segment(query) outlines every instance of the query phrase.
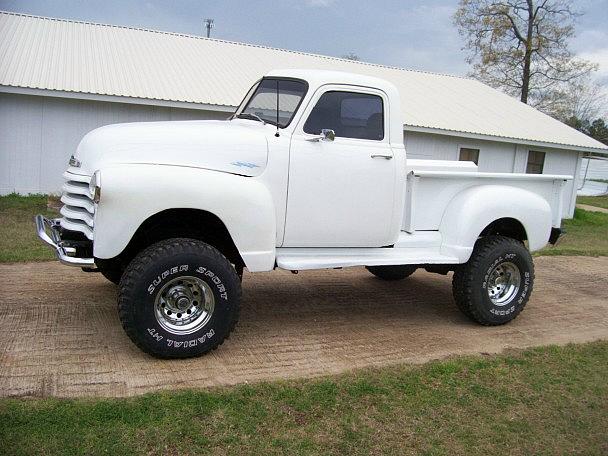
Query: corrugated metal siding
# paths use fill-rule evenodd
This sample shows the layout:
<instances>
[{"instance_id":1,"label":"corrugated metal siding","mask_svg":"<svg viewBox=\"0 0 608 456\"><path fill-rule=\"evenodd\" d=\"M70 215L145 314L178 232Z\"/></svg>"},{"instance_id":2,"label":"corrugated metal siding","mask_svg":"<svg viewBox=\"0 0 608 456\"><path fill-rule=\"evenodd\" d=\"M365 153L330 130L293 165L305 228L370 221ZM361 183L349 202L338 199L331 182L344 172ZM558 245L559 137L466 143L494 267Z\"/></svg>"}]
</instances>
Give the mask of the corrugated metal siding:
<instances>
[{"instance_id":1,"label":"corrugated metal siding","mask_svg":"<svg viewBox=\"0 0 608 456\"><path fill-rule=\"evenodd\" d=\"M405 126L409 126L572 146L608 150L605 146L522 103L477 81L469 79L400 69L309 54L184 35L7 13L0 13L0 85L217 105L235 106L254 81L271 69L282 68L305 68L349 71L383 78L394 83L400 89Z\"/></svg>"},{"instance_id":2,"label":"corrugated metal siding","mask_svg":"<svg viewBox=\"0 0 608 456\"><path fill-rule=\"evenodd\" d=\"M84 135L95 128L112 123L163 120L221 119L227 116L223 113L200 110L192 110L162 107L22 95L0 93L0 194L15 192L23 194L34 193L58 193L62 183L62 174L66 169L69 156L74 153L78 144Z\"/></svg>"},{"instance_id":3,"label":"corrugated metal siding","mask_svg":"<svg viewBox=\"0 0 608 456\"><path fill-rule=\"evenodd\" d=\"M581 166L579 172L579 184L577 188L580 190L580 194L593 196L595 195L608 194L608 160L588 159L582 159ZM606 181L601 183L600 180Z\"/></svg>"},{"instance_id":4,"label":"corrugated metal siding","mask_svg":"<svg viewBox=\"0 0 608 456\"><path fill-rule=\"evenodd\" d=\"M407 152L409 158L444 160L459 160L460 147L476 148L480 150L478 167L481 172L514 172L513 166L516 146L509 143L461 138L453 136L405 132L405 144Z\"/></svg>"}]
</instances>

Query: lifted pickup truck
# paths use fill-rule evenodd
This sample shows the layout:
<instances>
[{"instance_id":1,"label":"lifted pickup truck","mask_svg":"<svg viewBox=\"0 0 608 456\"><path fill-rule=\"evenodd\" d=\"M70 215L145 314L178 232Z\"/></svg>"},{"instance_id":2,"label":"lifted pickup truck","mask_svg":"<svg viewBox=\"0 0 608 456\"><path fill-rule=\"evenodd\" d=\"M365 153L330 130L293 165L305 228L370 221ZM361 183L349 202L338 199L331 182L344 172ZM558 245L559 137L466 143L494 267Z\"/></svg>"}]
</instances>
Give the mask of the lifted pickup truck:
<instances>
[{"instance_id":1,"label":"lifted pickup truck","mask_svg":"<svg viewBox=\"0 0 608 456\"><path fill-rule=\"evenodd\" d=\"M198 356L218 347L229 336L239 317L242 271L299 270L364 266L375 276L388 281L406 278L418 268L444 274L453 271L454 300L464 314L483 325L501 325L515 318L524 308L532 292L534 272L531 254L560 236L562 186L570 176L481 173L473 163L406 159L399 93L393 85L380 79L347 73L303 70L273 71L254 84L232 117L225 121L154 122L111 125L94 130L84 137L64 174L61 219L36 218L39 237L54 248L61 263L98 271L119 286L118 309L124 330L136 345L151 355L168 358Z\"/></svg>"}]
</instances>

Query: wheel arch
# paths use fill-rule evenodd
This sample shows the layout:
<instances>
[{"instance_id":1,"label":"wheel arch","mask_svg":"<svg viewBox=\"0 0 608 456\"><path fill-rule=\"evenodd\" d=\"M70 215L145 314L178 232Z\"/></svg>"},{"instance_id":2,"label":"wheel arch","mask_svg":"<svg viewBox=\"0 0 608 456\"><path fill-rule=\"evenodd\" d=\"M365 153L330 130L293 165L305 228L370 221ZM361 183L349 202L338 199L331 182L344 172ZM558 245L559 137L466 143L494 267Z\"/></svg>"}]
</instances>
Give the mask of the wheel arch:
<instances>
[{"instance_id":1,"label":"wheel arch","mask_svg":"<svg viewBox=\"0 0 608 456\"><path fill-rule=\"evenodd\" d=\"M503 217L492 222L483 229L480 234L480 237L483 237L493 235L505 236L523 242L528 240L528 236L524 225L517 219L510 217Z\"/></svg>"},{"instance_id":2,"label":"wheel arch","mask_svg":"<svg viewBox=\"0 0 608 456\"><path fill-rule=\"evenodd\" d=\"M270 192L262 182L253 178L197 168L139 164L115 166L101 170L101 199L95 215L94 244L94 257L105 259L115 258L121 255L127 256L148 240L180 236L189 236L228 250L220 250L234 262L240 261L251 271L272 270L275 260L276 228L276 214Z\"/></svg>"},{"instance_id":3,"label":"wheel arch","mask_svg":"<svg viewBox=\"0 0 608 456\"><path fill-rule=\"evenodd\" d=\"M511 237L520 241L527 240L530 251L538 250L546 245L551 231L552 219L551 207L547 201L536 193L516 187L501 185L480 185L465 189L456 195L449 203L443 215L440 225L440 231L442 235L442 253L459 258L462 263L468 261L478 237L492 234Z\"/></svg>"},{"instance_id":4,"label":"wheel arch","mask_svg":"<svg viewBox=\"0 0 608 456\"><path fill-rule=\"evenodd\" d=\"M226 226L218 216L206 210L187 208L170 208L153 214L141 223L124 249L118 256L118 260L124 265L128 264L140 251L157 242L173 238L189 238L202 241L216 248L232 263L241 269L245 263Z\"/></svg>"}]
</instances>

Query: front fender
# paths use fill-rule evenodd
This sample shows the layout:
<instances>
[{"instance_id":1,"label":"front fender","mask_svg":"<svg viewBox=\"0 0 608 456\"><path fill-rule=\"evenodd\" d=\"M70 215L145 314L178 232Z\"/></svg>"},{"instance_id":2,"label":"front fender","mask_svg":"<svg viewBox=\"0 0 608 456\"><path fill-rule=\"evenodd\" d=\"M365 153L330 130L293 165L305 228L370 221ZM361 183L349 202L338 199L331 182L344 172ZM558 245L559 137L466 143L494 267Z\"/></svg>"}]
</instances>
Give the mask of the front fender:
<instances>
[{"instance_id":1,"label":"front fender","mask_svg":"<svg viewBox=\"0 0 608 456\"><path fill-rule=\"evenodd\" d=\"M197 209L207 211L217 216L224 223L249 271L265 271L273 269L275 261L276 223L275 210L270 192L261 182L252 178L198 168L158 165L139 165L117 165L101 169L101 199L96 212L94 224L94 257L106 259L116 257L124 250L141 224L151 216L167 209Z\"/></svg>"},{"instance_id":2,"label":"front fender","mask_svg":"<svg viewBox=\"0 0 608 456\"><path fill-rule=\"evenodd\" d=\"M520 188L501 185L482 185L467 188L456 195L449 203L443 215L439 228L442 235L442 254L458 257L462 263L468 261L476 241L483 229L498 219L511 218L521 222L526 232L530 251L537 250L545 246L550 236L552 221L551 207L547 201L537 194Z\"/></svg>"}]
</instances>

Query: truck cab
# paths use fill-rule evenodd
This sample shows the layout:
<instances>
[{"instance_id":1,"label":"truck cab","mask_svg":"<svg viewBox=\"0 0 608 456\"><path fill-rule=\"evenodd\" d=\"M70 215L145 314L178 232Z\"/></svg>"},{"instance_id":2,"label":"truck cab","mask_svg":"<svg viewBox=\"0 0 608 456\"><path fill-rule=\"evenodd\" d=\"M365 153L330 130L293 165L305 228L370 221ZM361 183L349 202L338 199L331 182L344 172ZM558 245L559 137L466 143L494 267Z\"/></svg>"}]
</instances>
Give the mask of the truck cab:
<instances>
[{"instance_id":1,"label":"truck cab","mask_svg":"<svg viewBox=\"0 0 608 456\"><path fill-rule=\"evenodd\" d=\"M388 281L406 278L419 268L438 273L453 272L454 300L467 316L484 325L506 324L522 311L532 291L534 273L530 252L556 241L560 234L562 187L570 176L481 173L473 163L407 159L403 141L402 109L398 90L385 80L355 74L310 70L279 70L268 73L254 84L232 116L225 121L158 122L111 125L94 130L83 138L64 176L62 218L50 220L37 216L38 235L55 250L61 262L99 272L119 286L119 313L126 332L141 349L159 358L197 356L219 346L236 324L240 302L242 271L261 272L280 268L292 271L364 266L375 276Z\"/></svg>"}]
</instances>

